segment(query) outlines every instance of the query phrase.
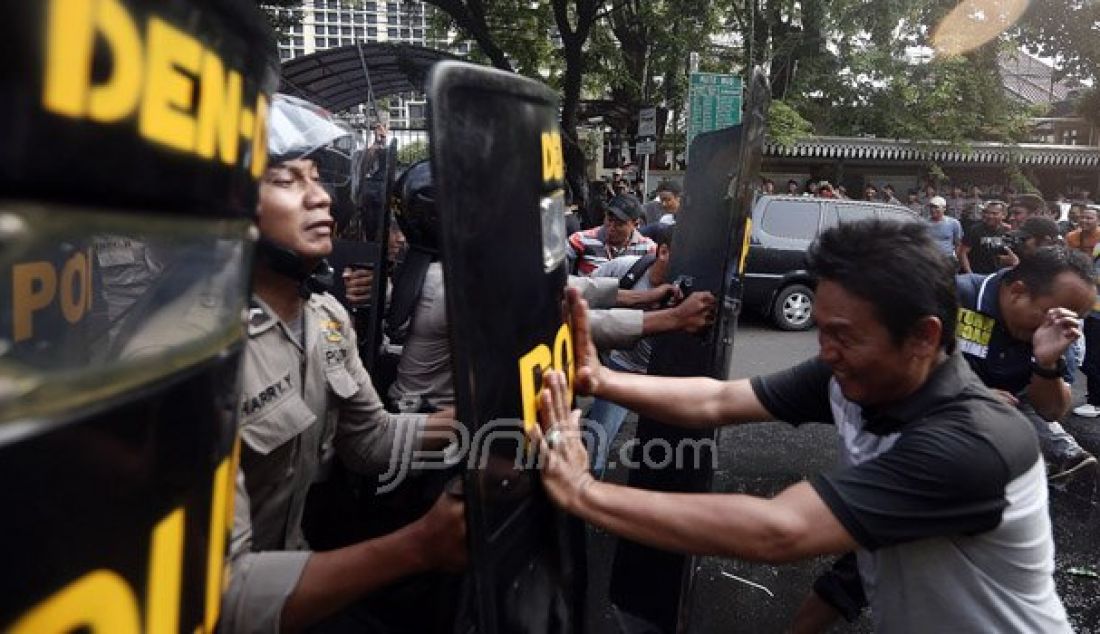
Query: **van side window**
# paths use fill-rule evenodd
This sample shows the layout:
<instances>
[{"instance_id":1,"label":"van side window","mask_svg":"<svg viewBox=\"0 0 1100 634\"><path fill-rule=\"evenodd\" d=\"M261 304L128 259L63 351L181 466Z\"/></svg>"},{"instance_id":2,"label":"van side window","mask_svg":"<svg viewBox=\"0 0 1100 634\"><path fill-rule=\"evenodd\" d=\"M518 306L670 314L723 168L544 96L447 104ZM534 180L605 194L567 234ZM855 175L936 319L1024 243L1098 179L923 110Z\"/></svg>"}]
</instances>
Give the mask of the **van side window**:
<instances>
[{"instance_id":1,"label":"van side window","mask_svg":"<svg viewBox=\"0 0 1100 634\"><path fill-rule=\"evenodd\" d=\"M761 220L761 230L765 233L777 237L806 240L812 240L818 233L820 206L818 202L811 201L774 200L769 202L763 213Z\"/></svg>"},{"instance_id":2,"label":"van side window","mask_svg":"<svg viewBox=\"0 0 1100 634\"><path fill-rule=\"evenodd\" d=\"M909 212L904 210L886 209L879 209L876 214L880 219L893 221L904 222L913 221L915 217Z\"/></svg>"},{"instance_id":3,"label":"van side window","mask_svg":"<svg viewBox=\"0 0 1100 634\"><path fill-rule=\"evenodd\" d=\"M870 206L849 204L837 204L841 223L854 222L875 218L875 208Z\"/></svg>"}]
</instances>

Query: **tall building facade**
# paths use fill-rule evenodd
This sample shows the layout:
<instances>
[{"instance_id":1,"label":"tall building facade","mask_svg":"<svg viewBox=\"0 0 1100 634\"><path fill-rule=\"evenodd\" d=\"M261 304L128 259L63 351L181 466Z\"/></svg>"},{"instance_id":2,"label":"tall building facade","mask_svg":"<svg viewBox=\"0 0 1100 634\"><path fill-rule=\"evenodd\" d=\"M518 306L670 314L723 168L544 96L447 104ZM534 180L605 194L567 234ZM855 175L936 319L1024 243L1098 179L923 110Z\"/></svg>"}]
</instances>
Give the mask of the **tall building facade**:
<instances>
[{"instance_id":1,"label":"tall building facade","mask_svg":"<svg viewBox=\"0 0 1100 634\"><path fill-rule=\"evenodd\" d=\"M279 59L284 62L296 57L359 42L377 42L406 43L444 50L463 56L469 52L469 43L462 43L452 48L446 39L433 38L429 22L434 8L416 0L393 0L381 2L370 0L304 0L299 7L301 18L300 23L291 27L278 44ZM388 106L383 117L392 128L423 128L426 109L424 95L403 95L387 99Z\"/></svg>"}]
</instances>

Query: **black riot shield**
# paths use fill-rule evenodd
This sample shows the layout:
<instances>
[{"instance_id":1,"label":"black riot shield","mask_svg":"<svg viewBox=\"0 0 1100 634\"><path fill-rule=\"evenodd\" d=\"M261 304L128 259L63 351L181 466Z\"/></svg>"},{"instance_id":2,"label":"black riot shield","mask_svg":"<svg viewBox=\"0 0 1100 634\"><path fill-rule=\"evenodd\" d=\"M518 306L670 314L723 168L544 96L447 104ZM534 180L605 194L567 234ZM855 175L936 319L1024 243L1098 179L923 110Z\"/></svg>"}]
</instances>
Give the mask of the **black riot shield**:
<instances>
[{"instance_id":1,"label":"black riot shield","mask_svg":"<svg viewBox=\"0 0 1100 634\"><path fill-rule=\"evenodd\" d=\"M374 379L381 342L382 321L385 310L385 291L391 273L388 252L390 225L389 202L392 194L397 158L396 140L381 148L373 146L357 153L355 162L360 172L357 189L350 196L354 211L347 226L342 228L329 261L337 272L333 294L345 303L345 290L341 273L346 268L371 270L374 278L369 299L361 305L347 305L354 319L361 359Z\"/></svg>"},{"instance_id":2,"label":"black riot shield","mask_svg":"<svg viewBox=\"0 0 1100 634\"><path fill-rule=\"evenodd\" d=\"M691 147L691 162L685 180L683 209L678 213L670 266L672 278L690 281L693 292L710 291L719 299L715 326L704 334L669 333L655 340L648 373L665 376L704 376L727 379L741 298L738 279L744 264L754 191L758 177L769 96L766 76L758 70L754 75L742 125L698 136ZM688 632L690 599L695 568L690 558L619 539L612 576L611 599L619 608L665 633ZM691 431L642 417L638 424L635 465L628 478L631 486L664 491L705 492L710 490L712 472L717 456L714 433Z\"/></svg>"},{"instance_id":3,"label":"black riot shield","mask_svg":"<svg viewBox=\"0 0 1100 634\"><path fill-rule=\"evenodd\" d=\"M0 632L212 632L218 622L234 496L237 377L251 269L257 182L265 167L267 105L277 80L274 36L254 4L245 2L112 0L108 2L46 0L9 4L0 33L11 53L0 76L0 332L0 503L4 516L0 551Z\"/></svg>"},{"instance_id":4,"label":"black riot shield","mask_svg":"<svg viewBox=\"0 0 1100 634\"><path fill-rule=\"evenodd\" d=\"M575 632L581 629L584 582L583 531L579 524L556 511L545 496L523 436L523 426L537 424L535 412L542 372L551 367L572 370L572 341L563 313L563 291L566 279L563 190L564 172L555 93L537 83L509 73L446 61L433 70L429 88L433 169L437 186L436 199L442 219L443 257L458 415L468 433L469 458L465 480L474 594L459 629L476 628L481 634Z\"/></svg>"}]
</instances>

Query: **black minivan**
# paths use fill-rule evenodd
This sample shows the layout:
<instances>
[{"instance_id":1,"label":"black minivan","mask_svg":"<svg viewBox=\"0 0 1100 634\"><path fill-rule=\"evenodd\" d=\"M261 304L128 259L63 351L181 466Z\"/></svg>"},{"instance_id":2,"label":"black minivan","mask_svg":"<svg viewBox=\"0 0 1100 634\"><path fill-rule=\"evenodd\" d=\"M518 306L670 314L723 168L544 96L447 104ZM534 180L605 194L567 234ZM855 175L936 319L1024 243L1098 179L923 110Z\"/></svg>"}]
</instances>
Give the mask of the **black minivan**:
<instances>
[{"instance_id":1,"label":"black minivan","mask_svg":"<svg viewBox=\"0 0 1100 634\"><path fill-rule=\"evenodd\" d=\"M909 222L920 220L910 209L897 205L845 199L833 199L779 195L763 195L758 198L753 208L750 244L743 283L743 304L770 318L777 327L784 330L805 330L813 326L812 308L814 292L806 266L806 251L819 232L842 223L872 218L890 219Z\"/></svg>"}]
</instances>

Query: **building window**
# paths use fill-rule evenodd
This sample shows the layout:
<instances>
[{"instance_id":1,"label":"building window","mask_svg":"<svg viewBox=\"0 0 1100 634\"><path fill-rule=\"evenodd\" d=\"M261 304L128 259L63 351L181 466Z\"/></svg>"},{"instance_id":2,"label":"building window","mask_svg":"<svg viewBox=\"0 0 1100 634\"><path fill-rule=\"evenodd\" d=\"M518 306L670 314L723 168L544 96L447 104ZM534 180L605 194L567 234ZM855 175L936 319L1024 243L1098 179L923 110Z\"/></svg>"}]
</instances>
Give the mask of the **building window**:
<instances>
[{"instance_id":1,"label":"building window","mask_svg":"<svg viewBox=\"0 0 1100 634\"><path fill-rule=\"evenodd\" d=\"M368 27L367 30L367 36L372 38L377 37L378 33L377 28L375 27Z\"/></svg>"},{"instance_id":2,"label":"building window","mask_svg":"<svg viewBox=\"0 0 1100 634\"><path fill-rule=\"evenodd\" d=\"M377 3L372 1L365 2L365 11L372 12L377 11Z\"/></svg>"},{"instance_id":3,"label":"building window","mask_svg":"<svg viewBox=\"0 0 1100 634\"><path fill-rule=\"evenodd\" d=\"M403 38L407 39L411 37L410 30L408 29L402 29L401 34Z\"/></svg>"},{"instance_id":4,"label":"building window","mask_svg":"<svg viewBox=\"0 0 1100 634\"><path fill-rule=\"evenodd\" d=\"M304 46L304 38L300 36L294 36L293 41L294 45L300 47Z\"/></svg>"},{"instance_id":5,"label":"building window","mask_svg":"<svg viewBox=\"0 0 1100 634\"><path fill-rule=\"evenodd\" d=\"M353 32L350 26L342 26L341 29L341 35L349 35Z\"/></svg>"},{"instance_id":6,"label":"building window","mask_svg":"<svg viewBox=\"0 0 1100 634\"><path fill-rule=\"evenodd\" d=\"M388 17L388 24L393 25L399 24L398 23L398 18L395 14L390 14Z\"/></svg>"},{"instance_id":7,"label":"building window","mask_svg":"<svg viewBox=\"0 0 1100 634\"><path fill-rule=\"evenodd\" d=\"M390 28L388 29L387 30L387 34L389 38L394 38L395 40L398 36L398 29L394 28Z\"/></svg>"},{"instance_id":8,"label":"building window","mask_svg":"<svg viewBox=\"0 0 1100 634\"><path fill-rule=\"evenodd\" d=\"M328 40L325 38L316 38L316 48L328 48Z\"/></svg>"},{"instance_id":9,"label":"building window","mask_svg":"<svg viewBox=\"0 0 1100 634\"><path fill-rule=\"evenodd\" d=\"M423 30L419 29L414 29L413 32L413 37L417 39L422 39L424 34L423 35Z\"/></svg>"},{"instance_id":10,"label":"building window","mask_svg":"<svg viewBox=\"0 0 1100 634\"><path fill-rule=\"evenodd\" d=\"M354 33L355 37L360 38L364 37L364 29L361 27L357 27L354 29Z\"/></svg>"}]
</instances>

